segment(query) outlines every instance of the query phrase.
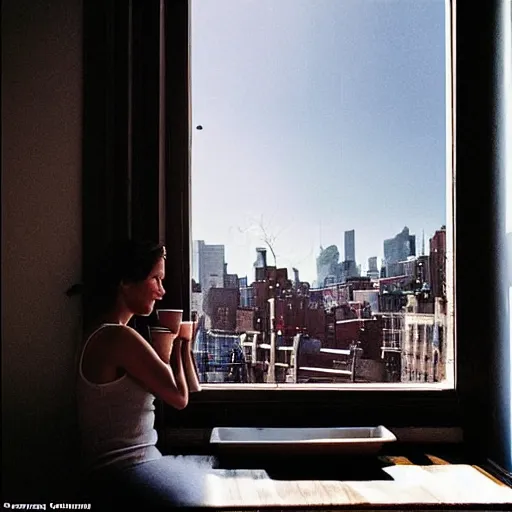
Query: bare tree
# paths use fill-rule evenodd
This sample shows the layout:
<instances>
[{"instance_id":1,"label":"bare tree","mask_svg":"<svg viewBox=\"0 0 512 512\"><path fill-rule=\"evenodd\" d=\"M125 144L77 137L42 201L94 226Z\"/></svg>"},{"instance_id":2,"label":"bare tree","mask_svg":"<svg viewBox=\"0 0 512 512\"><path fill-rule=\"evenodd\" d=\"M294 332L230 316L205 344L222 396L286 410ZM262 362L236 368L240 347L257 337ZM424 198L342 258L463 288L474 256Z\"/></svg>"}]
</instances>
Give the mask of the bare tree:
<instances>
[{"instance_id":1,"label":"bare tree","mask_svg":"<svg viewBox=\"0 0 512 512\"><path fill-rule=\"evenodd\" d=\"M259 220L252 218L250 219L251 225L245 229L238 227L239 232L244 233L251 232L257 232L259 238L269 249L272 255L274 262L274 264L277 268L277 254L275 249L278 238L285 228L281 229L277 233L273 233L269 225L264 223L263 215L262 214Z\"/></svg>"},{"instance_id":2,"label":"bare tree","mask_svg":"<svg viewBox=\"0 0 512 512\"><path fill-rule=\"evenodd\" d=\"M262 214L259 219L252 217L248 217L248 227L244 228L237 226L237 231L242 234L251 233L255 234L262 243L267 246L272 256L275 265L277 268L277 258L280 258L281 265L292 267L298 267L304 261L313 254L313 247L307 255L299 259L295 253L293 260L290 259L290 255L282 256L279 252L277 246L279 239L283 232L291 227L293 222L280 229L274 229L270 222L266 221Z\"/></svg>"},{"instance_id":3,"label":"bare tree","mask_svg":"<svg viewBox=\"0 0 512 512\"><path fill-rule=\"evenodd\" d=\"M261 218L259 225L262 235L262 241L267 245L271 252L274 260L274 266L278 267L277 266L277 261L276 254L274 248L277 238L278 234L270 234L263 224L263 218Z\"/></svg>"}]
</instances>

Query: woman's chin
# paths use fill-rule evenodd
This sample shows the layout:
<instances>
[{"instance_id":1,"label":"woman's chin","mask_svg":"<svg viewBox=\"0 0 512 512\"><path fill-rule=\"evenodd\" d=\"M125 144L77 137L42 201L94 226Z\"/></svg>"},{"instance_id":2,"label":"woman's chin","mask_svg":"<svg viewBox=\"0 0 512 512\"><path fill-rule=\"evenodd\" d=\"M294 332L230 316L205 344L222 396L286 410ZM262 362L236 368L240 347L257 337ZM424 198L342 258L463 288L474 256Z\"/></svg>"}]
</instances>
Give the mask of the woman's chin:
<instances>
[{"instance_id":1,"label":"woman's chin","mask_svg":"<svg viewBox=\"0 0 512 512\"><path fill-rule=\"evenodd\" d=\"M153 311L155 305L155 301L152 301L144 310L137 314L140 316L150 316Z\"/></svg>"}]
</instances>

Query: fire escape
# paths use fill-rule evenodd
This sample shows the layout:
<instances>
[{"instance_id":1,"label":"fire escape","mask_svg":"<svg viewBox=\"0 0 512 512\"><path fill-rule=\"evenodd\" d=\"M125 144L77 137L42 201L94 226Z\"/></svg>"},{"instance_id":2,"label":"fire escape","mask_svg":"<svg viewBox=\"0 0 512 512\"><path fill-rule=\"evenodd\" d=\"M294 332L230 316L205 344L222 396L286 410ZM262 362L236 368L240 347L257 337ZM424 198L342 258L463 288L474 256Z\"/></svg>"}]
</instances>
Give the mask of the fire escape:
<instances>
[{"instance_id":1,"label":"fire escape","mask_svg":"<svg viewBox=\"0 0 512 512\"><path fill-rule=\"evenodd\" d=\"M385 362L386 370L386 374L389 382L401 382L401 367L402 345L402 335L403 313L388 313L382 315L383 326L382 331L382 336L381 357Z\"/></svg>"}]
</instances>

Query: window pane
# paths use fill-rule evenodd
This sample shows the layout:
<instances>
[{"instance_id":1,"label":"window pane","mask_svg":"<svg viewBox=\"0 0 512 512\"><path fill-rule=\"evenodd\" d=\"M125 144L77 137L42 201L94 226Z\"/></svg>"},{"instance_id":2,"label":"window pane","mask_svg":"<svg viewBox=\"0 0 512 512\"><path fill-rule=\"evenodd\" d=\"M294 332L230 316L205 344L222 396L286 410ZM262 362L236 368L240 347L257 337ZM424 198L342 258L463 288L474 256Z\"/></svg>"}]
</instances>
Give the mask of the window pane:
<instances>
[{"instance_id":1,"label":"window pane","mask_svg":"<svg viewBox=\"0 0 512 512\"><path fill-rule=\"evenodd\" d=\"M451 176L451 130L449 10L445 0L192 0L191 46L192 148L192 301L201 318L195 348L201 380L206 383L277 383L284 386L298 383L453 382L452 276L451 239L452 235Z\"/></svg>"}]
</instances>

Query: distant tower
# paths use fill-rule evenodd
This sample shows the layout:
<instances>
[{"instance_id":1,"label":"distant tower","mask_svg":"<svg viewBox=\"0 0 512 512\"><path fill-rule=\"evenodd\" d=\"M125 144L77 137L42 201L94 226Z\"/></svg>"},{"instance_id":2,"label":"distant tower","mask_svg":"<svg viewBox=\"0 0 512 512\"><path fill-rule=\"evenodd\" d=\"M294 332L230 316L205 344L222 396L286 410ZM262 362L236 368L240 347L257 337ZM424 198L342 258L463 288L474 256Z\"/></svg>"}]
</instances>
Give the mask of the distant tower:
<instances>
[{"instance_id":1,"label":"distant tower","mask_svg":"<svg viewBox=\"0 0 512 512\"><path fill-rule=\"evenodd\" d=\"M349 231L345 231L344 236L344 250L345 256L344 261L355 261L355 230L351 230Z\"/></svg>"},{"instance_id":2,"label":"distant tower","mask_svg":"<svg viewBox=\"0 0 512 512\"><path fill-rule=\"evenodd\" d=\"M257 256L256 260L253 265L256 268L266 268L267 265L266 248L261 247L257 247L256 250Z\"/></svg>"},{"instance_id":3,"label":"distant tower","mask_svg":"<svg viewBox=\"0 0 512 512\"><path fill-rule=\"evenodd\" d=\"M330 275L336 275L339 258L339 252L336 245L332 245L322 250L316 260L317 270L317 281L318 287L323 287L326 277Z\"/></svg>"},{"instance_id":4,"label":"distant tower","mask_svg":"<svg viewBox=\"0 0 512 512\"><path fill-rule=\"evenodd\" d=\"M424 230L422 230L422 243L421 256L424 256L425 254L425 237Z\"/></svg>"},{"instance_id":5,"label":"distant tower","mask_svg":"<svg viewBox=\"0 0 512 512\"><path fill-rule=\"evenodd\" d=\"M378 268L377 259L378 258L375 256L368 258L368 270L366 275L371 278L373 279L377 279L382 276L380 276L380 272Z\"/></svg>"},{"instance_id":6,"label":"distant tower","mask_svg":"<svg viewBox=\"0 0 512 512\"><path fill-rule=\"evenodd\" d=\"M196 240L194 243L193 264L195 263L194 273L197 277L204 293L209 289L213 287L224 288L225 254L225 246L220 244L213 245L207 244L202 240Z\"/></svg>"},{"instance_id":7,"label":"distant tower","mask_svg":"<svg viewBox=\"0 0 512 512\"><path fill-rule=\"evenodd\" d=\"M293 268L294 280L294 284L297 288L300 283L299 274L299 270L295 268Z\"/></svg>"},{"instance_id":8,"label":"distant tower","mask_svg":"<svg viewBox=\"0 0 512 512\"><path fill-rule=\"evenodd\" d=\"M409 229L406 225L402 231L393 238L384 240L384 255L387 277L391 277L400 275L400 271L399 262L407 260L408 256L416 256L416 244L415 235L410 235Z\"/></svg>"}]
</instances>

